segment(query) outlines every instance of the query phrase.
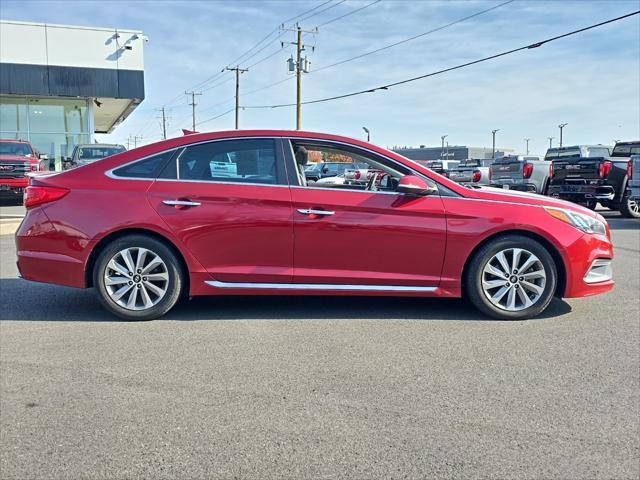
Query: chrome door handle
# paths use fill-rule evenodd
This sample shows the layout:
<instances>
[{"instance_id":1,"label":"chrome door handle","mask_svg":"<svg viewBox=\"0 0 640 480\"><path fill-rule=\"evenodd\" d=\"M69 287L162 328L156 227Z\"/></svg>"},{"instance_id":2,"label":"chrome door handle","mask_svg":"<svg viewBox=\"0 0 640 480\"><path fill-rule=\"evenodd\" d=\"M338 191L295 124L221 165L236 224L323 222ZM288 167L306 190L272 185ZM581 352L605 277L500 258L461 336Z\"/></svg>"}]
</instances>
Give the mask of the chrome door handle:
<instances>
[{"instance_id":1,"label":"chrome door handle","mask_svg":"<svg viewBox=\"0 0 640 480\"><path fill-rule=\"evenodd\" d=\"M194 207L199 206L202 204L200 202L196 202L184 200L163 200L163 204L171 206L177 206Z\"/></svg>"},{"instance_id":2,"label":"chrome door handle","mask_svg":"<svg viewBox=\"0 0 640 480\"><path fill-rule=\"evenodd\" d=\"M324 216L333 215L336 213L333 211L318 210L312 209L298 209L297 211L302 214L307 215L319 215Z\"/></svg>"}]
</instances>

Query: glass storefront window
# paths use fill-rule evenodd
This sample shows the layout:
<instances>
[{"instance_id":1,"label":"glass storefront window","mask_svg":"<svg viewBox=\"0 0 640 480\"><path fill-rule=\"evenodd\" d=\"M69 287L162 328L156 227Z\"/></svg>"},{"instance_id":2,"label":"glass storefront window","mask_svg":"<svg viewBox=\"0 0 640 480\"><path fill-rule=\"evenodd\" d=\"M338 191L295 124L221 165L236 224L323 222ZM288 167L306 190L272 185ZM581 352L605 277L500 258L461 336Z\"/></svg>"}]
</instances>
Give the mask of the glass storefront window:
<instances>
[{"instance_id":1,"label":"glass storefront window","mask_svg":"<svg viewBox=\"0 0 640 480\"><path fill-rule=\"evenodd\" d=\"M30 136L30 141L34 147L41 153L47 154L50 161L55 158L56 169L59 169L58 163L63 159L71 155L74 147L78 144L83 144L90 143L90 138L88 134L84 134L44 133L40 134L32 133Z\"/></svg>"},{"instance_id":2,"label":"glass storefront window","mask_svg":"<svg viewBox=\"0 0 640 480\"><path fill-rule=\"evenodd\" d=\"M8 97L0 97L0 131L24 132L28 132L27 115L27 107L25 99L19 99Z\"/></svg>"},{"instance_id":3,"label":"glass storefront window","mask_svg":"<svg viewBox=\"0 0 640 480\"><path fill-rule=\"evenodd\" d=\"M87 100L49 99L29 99L29 128L31 132L56 132L83 133L87 132L88 125L87 118Z\"/></svg>"},{"instance_id":4,"label":"glass storefront window","mask_svg":"<svg viewBox=\"0 0 640 480\"><path fill-rule=\"evenodd\" d=\"M51 169L61 170L63 157L70 156L75 145L82 143L91 143L91 138L88 101L83 99L6 97L2 96L0 100L0 137L8 139L21 139L30 141L39 152L49 156Z\"/></svg>"}]
</instances>

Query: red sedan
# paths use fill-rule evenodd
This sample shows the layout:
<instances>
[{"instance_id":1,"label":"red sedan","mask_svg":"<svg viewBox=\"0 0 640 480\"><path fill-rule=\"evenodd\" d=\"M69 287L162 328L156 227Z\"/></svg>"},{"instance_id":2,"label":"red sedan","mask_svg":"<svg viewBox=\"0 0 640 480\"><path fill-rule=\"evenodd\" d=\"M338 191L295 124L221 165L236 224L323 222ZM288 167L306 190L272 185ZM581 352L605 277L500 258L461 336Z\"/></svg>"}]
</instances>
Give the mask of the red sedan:
<instances>
[{"instance_id":1,"label":"red sedan","mask_svg":"<svg viewBox=\"0 0 640 480\"><path fill-rule=\"evenodd\" d=\"M484 314L503 319L532 318L546 309L553 297L580 297L606 292L613 288L611 265L613 254L609 228L602 216L574 204L537 195L485 188L469 190L395 153L358 140L320 133L262 130L196 134L152 144L68 171L33 177L25 195L26 215L16 235L18 268L24 279L84 288L95 287L104 306L113 313L130 320L154 319L167 313L181 297L204 295L288 294L301 295L381 295L455 297L467 296ZM365 184L307 184L303 171L310 155L366 164L378 172Z\"/></svg>"}]
</instances>

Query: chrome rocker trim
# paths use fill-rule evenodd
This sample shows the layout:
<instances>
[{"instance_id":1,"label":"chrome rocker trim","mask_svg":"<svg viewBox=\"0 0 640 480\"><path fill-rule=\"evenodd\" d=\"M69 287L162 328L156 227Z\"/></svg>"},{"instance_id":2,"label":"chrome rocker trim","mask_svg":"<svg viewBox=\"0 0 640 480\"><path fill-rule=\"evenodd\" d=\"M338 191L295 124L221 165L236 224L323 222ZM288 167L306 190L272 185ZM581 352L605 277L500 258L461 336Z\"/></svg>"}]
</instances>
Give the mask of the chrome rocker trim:
<instances>
[{"instance_id":1,"label":"chrome rocker trim","mask_svg":"<svg viewBox=\"0 0 640 480\"><path fill-rule=\"evenodd\" d=\"M205 284L218 288L258 289L304 290L317 290L324 291L328 290L347 291L382 291L405 292L432 292L436 291L437 287L410 286L364 285L325 284L295 284L273 283L261 283L223 282L222 281L205 281Z\"/></svg>"}]
</instances>

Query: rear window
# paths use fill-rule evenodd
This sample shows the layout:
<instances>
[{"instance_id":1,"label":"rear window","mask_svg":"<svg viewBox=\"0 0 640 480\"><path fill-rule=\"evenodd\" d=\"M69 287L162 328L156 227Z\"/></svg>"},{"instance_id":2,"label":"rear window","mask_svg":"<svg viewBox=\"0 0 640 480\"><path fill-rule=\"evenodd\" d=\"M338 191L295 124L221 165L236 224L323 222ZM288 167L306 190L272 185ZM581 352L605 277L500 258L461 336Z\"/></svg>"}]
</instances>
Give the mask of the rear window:
<instances>
[{"instance_id":1,"label":"rear window","mask_svg":"<svg viewBox=\"0 0 640 480\"><path fill-rule=\"evenodd\" d=\"M613 150L612 157L628 157L632 155L640 155L640 144L631 144L627 145L616 145Z\"/></svg>"},{"instance_id":2,"label":"rear window","mask_svg":"<svg viewBox=\"0 0 640 480\"><path fill-rule=\"evenodd\" d=\"M581 153L579 148L575 149L564 149L560 150L552 149L548 150L545 156L545 160L561 159L576 158L581 158Z\"/></svg>"},{"instance_id":3,"label":"rear window","mask_svg":"<svg viewBox=\"0 0 640 480\"><path fill-rule=\"evenodd\" d=\"M153 179L157 178L166 163L170 160L174 153L173 150L154 155L113 170L113 175L120 177L146 179Z\"/></svg>"},{"instance_id":4,"label":"rear window","mask_svg":"<svg viewBox=\"0 0 640 480\"><path fill-rule=\"evenodd\" d=\"M117 146L103 147L91 146L93 147L83 147L79 148L78 155L79 160L96 160L108 157L116 154L125 151L125 148L121 146Z\"/></svg>"},{"instance_id":5,"label":"rear window","mask_svg":"<svg viewBox=\"0 0 640 480\"><path fill-rule=\"evenodd\" d=\"M589 151L589 157L606 157L610 156L610 152L608 148L590 148Z\"/></svg>"}]
</instances>

